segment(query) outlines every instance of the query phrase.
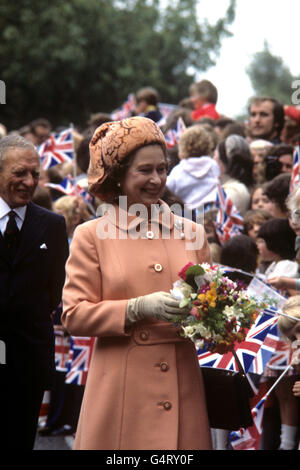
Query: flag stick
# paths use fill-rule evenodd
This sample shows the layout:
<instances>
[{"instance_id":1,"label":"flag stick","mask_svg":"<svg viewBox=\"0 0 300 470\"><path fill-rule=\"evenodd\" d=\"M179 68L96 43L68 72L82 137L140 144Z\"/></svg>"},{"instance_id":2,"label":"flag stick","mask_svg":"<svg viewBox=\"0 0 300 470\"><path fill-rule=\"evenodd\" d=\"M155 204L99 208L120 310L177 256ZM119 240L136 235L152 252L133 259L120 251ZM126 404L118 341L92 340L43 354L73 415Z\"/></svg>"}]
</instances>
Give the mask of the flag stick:
<instances>
[{"instance_id":1,"label":"flag stick","mask_svg":"<svg viewBox=\"0 0 300 470\"><path fill-rule=\"evenodd\" d=\"M300 321L300 319L289 315L284 313L280 310L277 311L273 313L269 312L271 311L265 312L263 312L267 315L273 316L277 316L278 315L283 316L292 320L296 322L299 321Z\"/></svg>"},{"instance_id":2,"label":"flag stick","mask_svg":"<svg viewBox=\"0 0 300 470\"><path fill-rule=\"evenodd\" d=\"M233 348L232 353L233 355L238 367L240 373L244 375L246 378L250 387L254 394L255 392L255 390L248 376L244 370L244 369L241 363L235 350Z\"/></svg>"},{"instance_id":3,"label":"flag stick","mask_svg":"<svg viewBox=\"0 0 300 470\"><path fill-rule=\"evenodd\" d=\"M70 126L72 134L73 150L74 157L73 164L73 178L75 182L77 175L77 166L76 155L74 143L74 136L73 131L74 127L72 122L70 125Z\"/></svg>"},{"instance_id":4,"label":"flag stick","mask_svg":"<svg viewBox=\"0 0 300 470\"><path fill-rule=\"evenodd\" d=\"M265 396L266 397L270 396L269 395L277 385L279 382L284 376L288 371L291 367L292 369L292 365L291 364L287 366L283 372L271 387L267 392Z\"/></svg>"}]
</instances>

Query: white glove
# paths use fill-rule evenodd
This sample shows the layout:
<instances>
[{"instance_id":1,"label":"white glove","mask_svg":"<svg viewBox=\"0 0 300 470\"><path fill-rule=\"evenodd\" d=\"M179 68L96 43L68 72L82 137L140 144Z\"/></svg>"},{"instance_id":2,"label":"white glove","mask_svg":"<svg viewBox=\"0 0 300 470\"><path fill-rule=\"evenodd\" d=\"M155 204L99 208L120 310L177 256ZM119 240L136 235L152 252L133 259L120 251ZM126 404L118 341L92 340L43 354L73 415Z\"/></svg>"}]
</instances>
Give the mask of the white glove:
<instances>
[{"instance_id":1,"label":"white glove","mask_svg":"<svg viewBox=\"0 0 300 470\"><path fill-rule=\"evenodd\" d=\"M127 326L138 321L151 317L164 321L171 321L174 315L188 314L188 310L179 307L179 301L175 300L168 292L156 292L151 294L131 299L127 302L126 317L126 324Z\"/></svg>"}]
</instances>

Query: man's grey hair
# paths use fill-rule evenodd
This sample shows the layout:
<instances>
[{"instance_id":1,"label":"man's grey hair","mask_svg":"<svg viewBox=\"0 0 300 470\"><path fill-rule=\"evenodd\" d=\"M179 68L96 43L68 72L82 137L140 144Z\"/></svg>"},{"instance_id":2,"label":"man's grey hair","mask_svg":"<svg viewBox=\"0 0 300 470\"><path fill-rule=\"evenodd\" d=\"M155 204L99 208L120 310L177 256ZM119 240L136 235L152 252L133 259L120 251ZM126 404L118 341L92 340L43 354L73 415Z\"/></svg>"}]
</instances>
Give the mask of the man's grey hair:
<instances>
[{"instance_id":1,"label":"man's grey hair","mask_svg":"<svg viewBox=\"0 0 300 470\"><path fill-rule=\"evenodd\" d=\"M299 211L300 209L300 184L298 184L294 189L291 194L287 197L286 201L286 205L289 210L291 214L291 218L294 223L299 224L300 220L300 214L298 213L295 214L295 211Z\"/></svg>"},{"instance_id":2,"label":"man's grey hair","mask_svg":"<svg viewBox=\"0 0 300 470\"><path fill-rule=\"evenodd\" d=\"M33 143L21 136L16 134L11 134L0 139L0 171L2 170L3 166L3 162L5 158L5 155L8 150L12 148L29 148L35 151L36 153L36 148Z\"/></svg>"}]
</instances>

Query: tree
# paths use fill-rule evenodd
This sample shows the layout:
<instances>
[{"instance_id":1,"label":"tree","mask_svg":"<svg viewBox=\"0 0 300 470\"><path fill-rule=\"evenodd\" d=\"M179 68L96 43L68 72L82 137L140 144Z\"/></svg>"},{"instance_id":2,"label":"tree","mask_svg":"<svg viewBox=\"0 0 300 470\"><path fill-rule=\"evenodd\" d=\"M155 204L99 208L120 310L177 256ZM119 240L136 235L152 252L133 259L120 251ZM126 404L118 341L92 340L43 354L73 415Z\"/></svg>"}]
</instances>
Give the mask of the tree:
<instances>
[{"instance_id":1,"label":"tree","mask_svg":"<svg viewBox=\"0 0 300 470\"><path fill-rule=\"evenodd\" d=\"M110 112L121 104L131 92L136 92L140 87L151 85L159 90L162 101L176 103L188 94L188 89L194 78L187 70L192 65L196 71L205 70L212 65L220 49L222 37L230 35L228 27L234 19L235 0L230 0L225 16L212 25L204 21L200 25L197 20L196 9L199 0L169 0L163 9L159 0L72 0L65 2L58 0L17 0L0 4L0 36L1 78L6 84L6 105L0 108L0 118L7 126L16 128L37 117L48 117L56 126L70 123L84 124L90 113L98 111Z\"/></svg>"},{"instance_id":2,"label":"tree","mask_svg":"<svg viewBox=\"0 0 300 470\"><path fill-rule=\"evenodd\" d=\"M247 70L250 79L255 93L261 96L270 96L275 98L283 104L291 104L291 98L293 91L292 84L295 79L289 69L284 63L282 58L271 53L267 42L265 42L263 51L254 54L253 58Z\"/></svg>"}]
</instances>

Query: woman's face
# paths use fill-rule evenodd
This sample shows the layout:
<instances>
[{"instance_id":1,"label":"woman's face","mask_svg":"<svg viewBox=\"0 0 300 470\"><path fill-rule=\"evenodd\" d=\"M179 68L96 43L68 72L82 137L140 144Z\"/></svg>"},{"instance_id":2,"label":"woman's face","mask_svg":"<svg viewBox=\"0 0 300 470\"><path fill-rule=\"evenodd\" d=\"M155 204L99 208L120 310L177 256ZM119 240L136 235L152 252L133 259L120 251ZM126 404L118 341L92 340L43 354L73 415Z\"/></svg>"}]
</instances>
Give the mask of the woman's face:
<instances>
[{"instance_id":1,"label":"woman's face","mask_svg":"<svg viewBox=\"0 0 300 470\"><path fill-rule=\"evenodd\" d=\"M273 204L263 192L263 188L257 188L254 192L252 196L252 200L251 207L252 210L262 209L265 210L270 213L273 207Z\"/></svg>"},{"instance_id":2,"label":"woman's face","mask_svg":"<svg viewBox=\"0 0 300 470\"><path fill-rule=\"evenodd\" d=\"M161 146L157 145L148 145L136 151L130 166L121 185L121 190L123 195L127 196L128 200L128 207L133 204L139 203L144 205L148 208L150 208L152 204L157 204L158 201L163 195L165 188L167 176L167 163Z\"/></svg>"},{"instance_id":3,"label":"woman's face","mask_svg":"<svg viewBox=\"0 0 300 470\"><path fill-rule=\"evenodd\" d=\"M253 224L252 224L251 228L249 228L247 235L255 241L257 240L258 233L261 226L261 224L255 223Z\"/></svg>"},{"instance_id":4,"label":"woman's face","mask_svg":"<svg viewBox=\"0 0 300 470\"><path fill-rule=\"evenodd\" d=\"M289 224L293 231L295 232L296 236L300 236L300 221L296 223L295 219L294 221L290 216L289 219Z\"/></svg>"},{"instance_id":5,"label":"woman's face","mask_svg":"<svg viewBox=\"0 0 300 470\"><path fill-rule=\"evenodd\" d=\"M289 335L288 335L291 340L291 341L300 340L300 322L298 321L289 332Z\"/></svg>"}]
</instances>

